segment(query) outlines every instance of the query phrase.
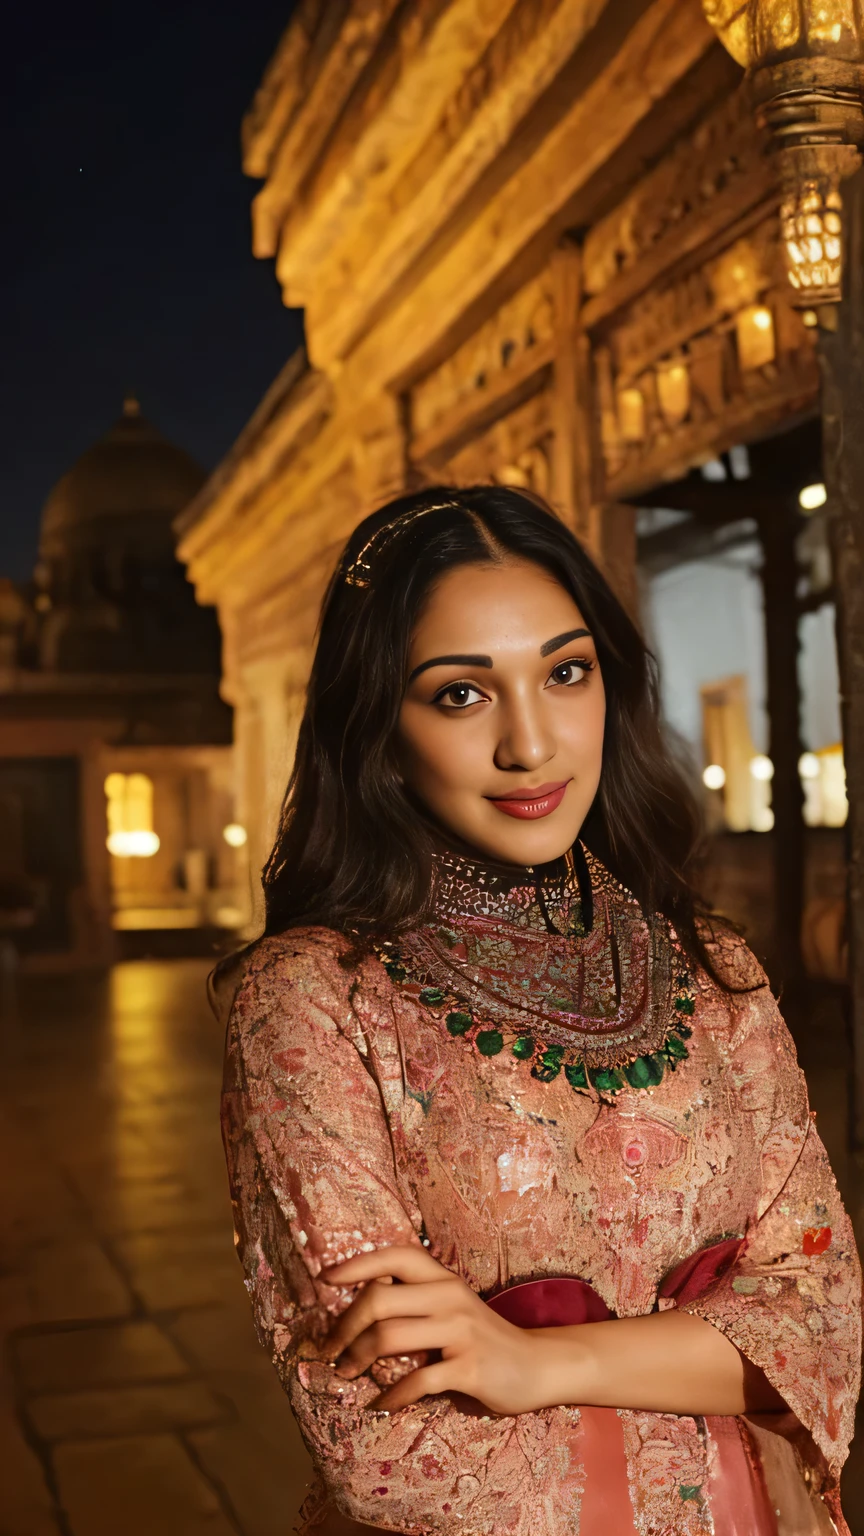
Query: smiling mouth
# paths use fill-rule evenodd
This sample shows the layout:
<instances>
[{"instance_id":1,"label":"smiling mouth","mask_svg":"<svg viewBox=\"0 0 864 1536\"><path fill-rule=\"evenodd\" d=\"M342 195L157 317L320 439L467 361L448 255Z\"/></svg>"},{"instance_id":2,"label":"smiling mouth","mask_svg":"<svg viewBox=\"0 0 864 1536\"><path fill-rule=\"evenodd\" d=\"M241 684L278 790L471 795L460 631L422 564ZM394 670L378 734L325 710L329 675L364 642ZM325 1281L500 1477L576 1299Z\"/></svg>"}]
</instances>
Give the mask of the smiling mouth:
<instances>
[{"instance_id":1,"label":"smiling mouth","mask_svg":"<svg viewBox=\"0 0 864 1536\"><path fill-rule=\"evenodd\" d=\"M518 819L535 820L549 815L559 807L571 780L561 782L546 784L536 789L507 791L503 795L485 797L502 813Z\"/></svg>"}]
</instances>

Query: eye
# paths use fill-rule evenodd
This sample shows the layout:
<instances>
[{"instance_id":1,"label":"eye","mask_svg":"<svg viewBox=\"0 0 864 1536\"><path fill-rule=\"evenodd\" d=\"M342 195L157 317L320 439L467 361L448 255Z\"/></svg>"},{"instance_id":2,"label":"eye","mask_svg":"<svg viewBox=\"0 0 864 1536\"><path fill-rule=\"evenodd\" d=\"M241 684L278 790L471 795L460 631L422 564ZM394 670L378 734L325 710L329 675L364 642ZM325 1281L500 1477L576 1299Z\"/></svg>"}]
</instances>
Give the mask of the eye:
<instances>
[{"instance_id":1,"label":"eye","mask_svg":"<svg viewBox=\"0 0 864 1536\"><path fill-rule=\"evenodd\" d=\"M484 700L484 695L472 685L465 682L457 682L448 685L435 696L433 702L447 708L461 710Z\"/></svg>"},{"instance_id":2,"label":"eye","mask_svg":"<svg viewBox=\"0 0 864 1536\"><path fill-rule=\"evenodd\" d=\"M559 663L552 669L547 685L570 686L583 683L587 680L587 675L594 669L595 663L587 658L571 658Z\"/></svg>"}]
</instances>

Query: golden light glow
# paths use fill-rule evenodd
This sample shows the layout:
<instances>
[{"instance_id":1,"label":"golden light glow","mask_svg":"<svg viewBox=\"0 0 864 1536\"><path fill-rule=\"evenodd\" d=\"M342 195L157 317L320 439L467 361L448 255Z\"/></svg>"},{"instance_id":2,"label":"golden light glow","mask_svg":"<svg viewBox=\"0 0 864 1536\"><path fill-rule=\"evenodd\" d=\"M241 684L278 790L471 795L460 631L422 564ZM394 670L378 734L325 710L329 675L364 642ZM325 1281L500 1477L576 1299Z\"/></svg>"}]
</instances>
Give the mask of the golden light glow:
<instances>
[{"instance_id":1,"label":"golden light glow","mask_svg":"<svg viewBox=\"0 0 864 1536\"><path fill-rule=\"evenodd\" d=\"M860 44L854 0L703 0L703 9L706 17L733 58L745 68L754 69L776 62L778 56L793 52L797 57L816 56L840 58L855 62Z\"/></svg>"},{"instance_id":2,"label":"golden light glow","mask_svg":"<svg viewBox=\"0 0 864 1536\"><path fill-rule=\"evenodd\" d=\"M746 68L746 86L758 127L768 130L785 196L781 217L787 272L796 308L840 301L843 254L839 184L859 169L864 138L864 92L861 85L864 62L864 20L858 0L703 0L704 14L732 56Z\"/></svg>"},{"instance_id":3,"label":"golden light glow","mask_svg":"<svg viewBox=\"0 0 864 1536\"><path fill-rule=\"evenodd\" d=\"M763 305L754 304L746 307L736 315L736 333L739 361L742 369L746 371L764 367L774 360L776 350L773 315L771 310Z\"/></svg>"},{"instance_id":4,"label":"golden light glow","mask_svg":"<svg viewBox=\"0 0 864 1536\"><path fill-rule=\"evenodd\" d=\"M809 181L784 201L781 210L782 233L789 281L796 292L796 298L809 305L840 300L841 294L842 258L842 201L837 187L822 188L814 181Z\"/></svg>"},{"instance_id":5,"label":"golden light glow","mask_svg":"<svg viewBox=\"0 0 864 1536\"><path fill-rule=\"evenodd\" d=\"M657 370L656 378L658 401L665 421L670 427L681 425L689 414L691 398L689 370L685 364L677 363L667 367L662 367Z\"/></svg>"},{"instance_id":6,"label":"golden light glow","mask_svg":"<svg viewBox=\"0 0 864 1536\"><path fill-rule=\"evenodd\" d=\"M621 390L618 395L618 415L620 432L624 441L630 443L642 443L646 435L646 413L644 396L638 388L632 387Z\"/></svg>"},{"instance_id":7,"label":"golden light glow","mask_svg":"<svg viewBox=\"0 0 864 1536\"><path fill-rule=\"evenodd\" d=\"M720 790L725 786L726 780L726 773L722 766L718 764L709 764L704 770L702 776L703 784L710 790Z\"/></svg>"},{"instance_id":8,"label":"golden light glow","mask_svg":"<svg viewBox=\"0 0 864 1536\"><path fill-rule=\"evenodd\" d=\"M800 777L805 780L817 780L820 776L820 766L819 759L815 753L811 752L806 752L801 755L798 764L798 769Z\"/></svg>"},{"instance_id":9,"label":"golden light glow","mask_svg":"<svg viewBox=\"0 0 864 1536\"><path fill-rule=\"evenodd\" d=\"M770 758L763 754L758 754L751 759L749 767L751 776L758 781L766 782L771 780L774 775L774 766Z\"/></svg>"},{"instance_id":10,"label":"golden light glow","mask_svg":"<svg viewBox=\"0 0 864 1536\"><path fill-rule=\"evenodd\" d=\"M153 782L147 775L139 773L128 774L113 772L107 776L104 784L108 833L106 841L109 852L116 857L152 857L158 850L161 842L153 829Z\"/></svg>"},{"instance_id":11,"label":"golden light glow","mask_svg":"<svg viewBox=\"0 0 864 1536\"><path fill-rule=\"evenodd\" d=\"M222 833L224 839L227 844L233 848L240 848L246 844L248 835L246 829L241 825L236 823L232 823L225 826Z\"/></svg>"},{"instance_id":12,"label":"golden light glow","mask_svg":"<svg viewBox=\"0 0 864 1536\"><path fill-rule=\"evenodd\" d=\"M146 830L121 831L108 834L106 841L109 852L116 857L150 857L159 850L160 840L155 832Z\"/></svg>"},{"instance_id":13,"label":"golden light glow","mask_svg":"<svg viewBox=\"0 0 864 1536\"><path fill-rule=\"evenodd\" d=\"M824 483L814 483L803 488L799 494L799 506L806 512L814 511L825 504L827 499L827 491Z\"/></svg>"}]
</instances>

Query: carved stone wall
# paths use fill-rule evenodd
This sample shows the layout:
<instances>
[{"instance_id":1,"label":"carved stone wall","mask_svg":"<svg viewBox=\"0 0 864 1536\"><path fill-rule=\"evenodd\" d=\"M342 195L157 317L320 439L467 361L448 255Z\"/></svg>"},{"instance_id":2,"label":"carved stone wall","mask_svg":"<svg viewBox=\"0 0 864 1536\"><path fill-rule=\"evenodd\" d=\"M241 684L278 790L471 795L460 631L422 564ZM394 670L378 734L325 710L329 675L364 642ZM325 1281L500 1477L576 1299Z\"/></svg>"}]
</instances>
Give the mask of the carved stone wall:
<instances>
[{"instance_id":1,"label":"carved stone wall","mask_svg":"<svg viewBox=\"0 0 864 1536\"><path fill-rule=\"evenodd\" d=\"M742 92L735 91L689 133L682 136L656 167L643 177L628 197L589 231L584 244L583 281L586 297L598 296L613 288L617 280L641 267L649 283L660 261L677 260L713 234L715 223L722 229L763 198L780 197L775 169L767 154L768 138L754 129L752 115Z\"/></svg>"},{"instance_id":2,"label":"carved stone wall","mask_svg":"<svg viewBox=\"0 0 864 1536\"><path fill-rule=\"evenodd\" d=\"M518 292L443 363L416 386L410 396L412 428L415 435L422 436L443 418L469 403L478 404L485 393L490 394L510 370L512 374L531 351L552 338L554 330L554 301L551 276L548 267Z\"/></svg>"},{"instance_id":3,"label":"carved stone wall","mask_svg":"<svg viewBox=\"0 0 864 1536\"><path fill-rule=\"evenodd\" d=\"M777 221L772 215L695 270L645 292L593 337L595 392L607 495L620 499L670 474L682 473L697 459L715 454L742 437L755 436L784 417L804 410L817 398L818 378L814 330L788 303L781 279Z\"/></svg>"},{"instance_id":4,"label":"carved stone wall","mask_svg":"<svg viewBox=\"0 0 864 1536\"><path fill-rule=\"evenodd\" d=\"M549 391L543 391L502 417L443 464L441 478L458 485L487 482L530 487L545 496L549 494L552 429L552 399Z\"/></svg>"}]
</instances>

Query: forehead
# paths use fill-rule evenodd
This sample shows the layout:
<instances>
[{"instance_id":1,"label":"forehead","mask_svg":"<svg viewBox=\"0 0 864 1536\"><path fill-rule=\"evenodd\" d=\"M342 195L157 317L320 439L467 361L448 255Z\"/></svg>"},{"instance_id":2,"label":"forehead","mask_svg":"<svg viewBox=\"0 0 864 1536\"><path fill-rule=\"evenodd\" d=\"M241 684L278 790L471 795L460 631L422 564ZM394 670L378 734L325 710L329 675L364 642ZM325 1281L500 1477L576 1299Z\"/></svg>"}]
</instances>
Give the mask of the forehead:
<instances>
[{"instance_id":1,"label":"forehead","mask_svg":"<svg viewBox=\"0 0 864 1536\"><path fill-rule=\"evenodd\" d=\"M442 644L449 650L493 652L525 644L535 650L554 634L584 625L584 617L573 598L550 573L528 561L460 566L446 573L431 590L413 631L411 654Z\"/></svg>"}]
</instances>

